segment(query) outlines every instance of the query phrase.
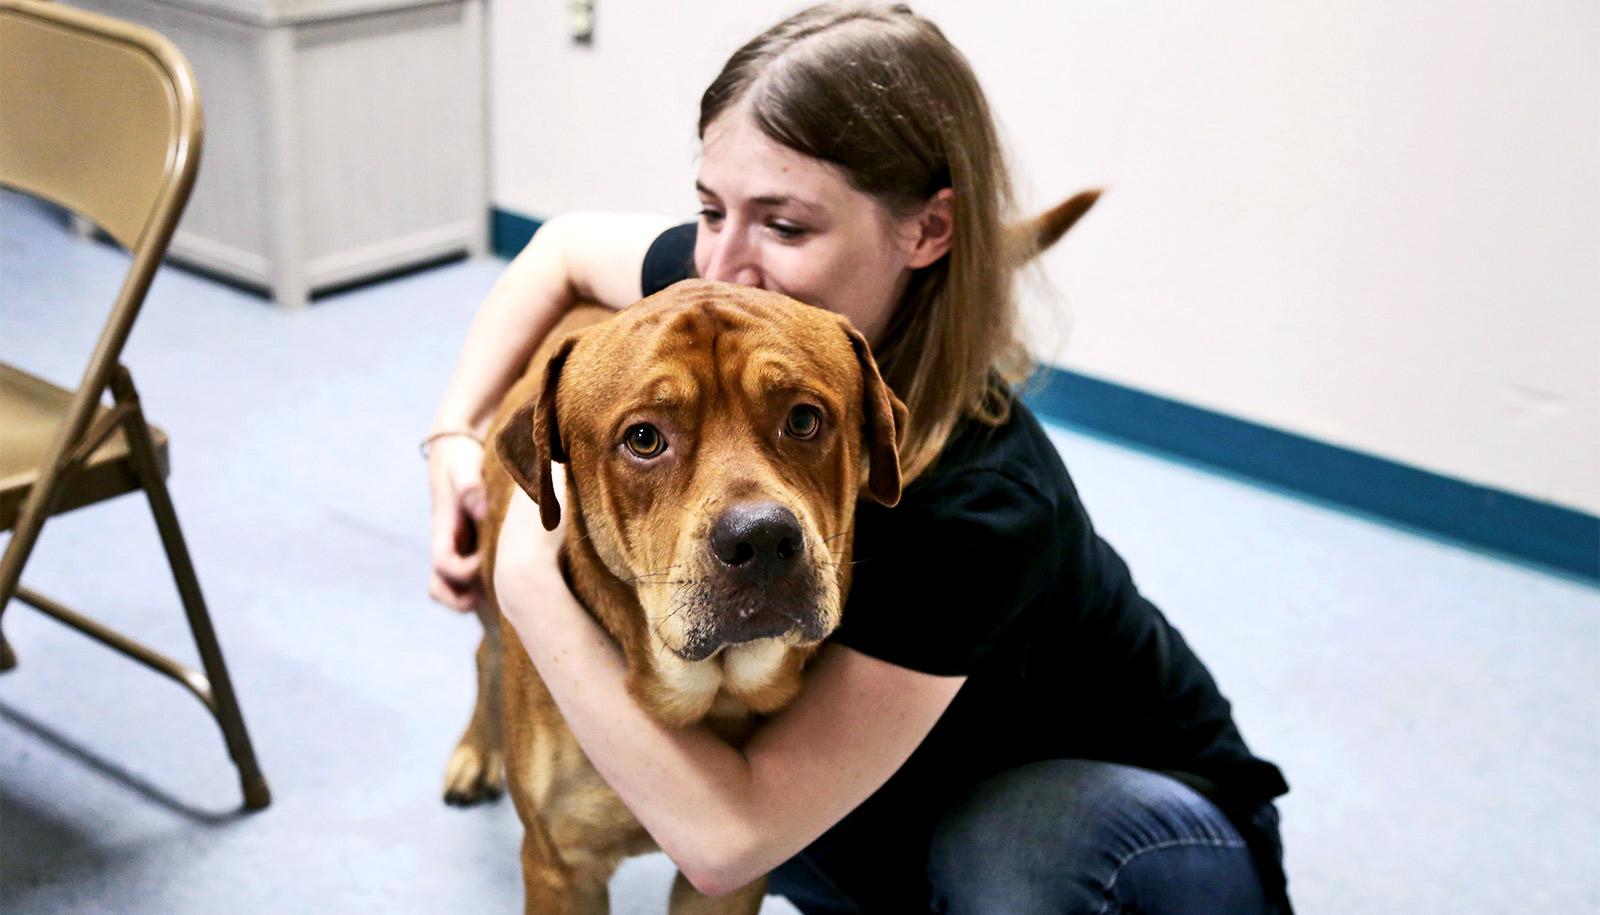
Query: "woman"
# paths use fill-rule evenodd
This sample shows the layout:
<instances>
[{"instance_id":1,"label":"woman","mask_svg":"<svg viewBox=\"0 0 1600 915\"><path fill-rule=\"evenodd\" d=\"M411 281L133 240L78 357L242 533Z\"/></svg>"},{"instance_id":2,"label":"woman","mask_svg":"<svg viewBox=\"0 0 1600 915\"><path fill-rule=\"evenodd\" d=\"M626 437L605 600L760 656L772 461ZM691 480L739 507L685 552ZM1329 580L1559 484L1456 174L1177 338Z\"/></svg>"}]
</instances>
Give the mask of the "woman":
<instances>
[{"instance_id":1,"label":"woman","mask_svg":"<svg viewBox=\"0 0 1600 915\"><path fill-rule=\"evenodd\" d=\"M910 409L911 429L901 457L909 484L897 508L858 507L854 581L840 628L818 655L800 697L737 748L700 729L664 730L627 699L620 653L568 594L553 560L561 532L544 533L528 500L513 505L503 532L495 585L502 606L590 759L689 879L704 892L728 891L773 870L771 886L809 912L1286 912L1273 798L1288 790L1277 768L1250 755L1209 675L1157 609L1140 596L1120 558L1093 531L1055 449L1011 389L1027 367L1017 332L1003 232L1011 188L984 97L966 62L933 25L905 10L819 7L790 17L737 52L701 100L700 221L678 228L657 217L586 215L551 220L506 271L477 317L438 416L430 463L435 518L433 596L461 610L479 597L468 532L481 511L478 445L497 400L561 310L578 298L621 307L688 274L764 287L847 315L872 343L885 378Z\"/></svg>"}]
</instances>

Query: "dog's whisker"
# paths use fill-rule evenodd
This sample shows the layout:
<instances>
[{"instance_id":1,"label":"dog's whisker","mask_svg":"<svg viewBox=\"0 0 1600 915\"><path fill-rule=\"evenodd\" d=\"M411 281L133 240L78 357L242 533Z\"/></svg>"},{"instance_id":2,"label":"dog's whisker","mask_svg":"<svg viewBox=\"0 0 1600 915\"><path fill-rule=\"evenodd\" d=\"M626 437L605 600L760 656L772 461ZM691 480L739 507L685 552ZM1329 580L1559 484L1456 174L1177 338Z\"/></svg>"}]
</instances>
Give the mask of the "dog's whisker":
<instances>
[{"instance_id":1,"label":"dog's whisker","mask_svg":"<svg viewBox=\"0 0 1600 915\"><path fill-rule=\"evenodd\" d=\"M664 583L660 580L665 576L678 574L675 570L679 569L679 566L672 566L664 569L642 573L624 580L635 582L650 583L655 584Z\"/></svg>"},{"instance_id":2,"label":"dog's whisker","mask_svg":"<svg viewBox=\"0 0 1600 915\"><path fill-rule=\"evenodd\" d=\"M661 573L682 567L685 564L679 563L668 565L641 573L645 575Z\"/></svg>"}]
</instances>

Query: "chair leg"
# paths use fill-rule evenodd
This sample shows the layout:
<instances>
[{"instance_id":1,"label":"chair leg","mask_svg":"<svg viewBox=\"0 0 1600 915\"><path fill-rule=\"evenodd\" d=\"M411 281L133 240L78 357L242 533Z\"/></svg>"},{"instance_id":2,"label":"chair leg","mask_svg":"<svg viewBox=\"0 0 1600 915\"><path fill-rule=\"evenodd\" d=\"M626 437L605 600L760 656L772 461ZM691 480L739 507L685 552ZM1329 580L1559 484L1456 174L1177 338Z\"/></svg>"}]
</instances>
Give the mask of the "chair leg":
<instances>
[{"instance_id":1,"label":"chair leg","mask_svg":"<svg viewBox=\"0 0 1600 915\"><path fill-rule=\"evenodd\" d=\"M39 537L59 493L62 470L52 453L52 463L35 483L28 498L24 503L0 562L0 621L3 621L5 611L20 587L21 572ZM0 674L16 667L17 659L8 641L0 633Z\"/></svg>"},{"instance_id":2,"label":"chair leg","mask_svg":"<svg viewBox=\"0 0 1600 915\"><path fill-rule=\"evenodd\" d=\"M50 510L51 495L58 487L60 472L46 473L37 483L24 505L0 562L0 621L3 621L5 611L20 587L21 571L38 539ZM0 673L8 672L17 666L17 658L7 639L0 632Z\"/></svg>"},{"instance_id":3,"label":"chair leg","mask_svg":"<svg viewBox=\"0 0 1600 915\"><path fill-rule=\"evenodd\" d=\"M144 486L215 701L215 715L234 763L240 774L246 809L255 810L267 807L271 798L270 789L258 765L244 720L199 586L171 498L156 459L154 446L127 369L119 364L110 383L116 401L134 404L133 412L124 426L132 462Z\"/></svg>"}]
</instances>

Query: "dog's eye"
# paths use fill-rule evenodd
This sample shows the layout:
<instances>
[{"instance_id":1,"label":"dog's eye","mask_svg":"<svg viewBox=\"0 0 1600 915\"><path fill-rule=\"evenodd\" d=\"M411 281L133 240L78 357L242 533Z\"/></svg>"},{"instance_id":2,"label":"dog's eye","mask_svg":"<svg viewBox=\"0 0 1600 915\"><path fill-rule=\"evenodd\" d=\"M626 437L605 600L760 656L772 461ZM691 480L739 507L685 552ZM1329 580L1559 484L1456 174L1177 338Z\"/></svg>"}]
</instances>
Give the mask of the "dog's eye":
<instances>
[{"instance_id":1,"label":"dog's eye","mask_svg":"<svg viewBox=\"0 0 1600 915\"><path fill-rule=\"evenodd\" d=\"M653 426L649 424L639 424L627 429L625 441L628 447L636 456L643 458L653 458L665 451L666 443L664 436Z\"/></svg>"},{"instance_id":2,"label":"dog's eye","mask_svg":"<svg viewBox=\"0 0 1600 915\"><path fill-rule=\"evenodd\" d=\"M786 434L798 439L805 440L813 438L821 428L821 416L818 410L814 407L806 405L800 405L792 409L788 415L785 427Z\"/></svg>"}]
</instances>

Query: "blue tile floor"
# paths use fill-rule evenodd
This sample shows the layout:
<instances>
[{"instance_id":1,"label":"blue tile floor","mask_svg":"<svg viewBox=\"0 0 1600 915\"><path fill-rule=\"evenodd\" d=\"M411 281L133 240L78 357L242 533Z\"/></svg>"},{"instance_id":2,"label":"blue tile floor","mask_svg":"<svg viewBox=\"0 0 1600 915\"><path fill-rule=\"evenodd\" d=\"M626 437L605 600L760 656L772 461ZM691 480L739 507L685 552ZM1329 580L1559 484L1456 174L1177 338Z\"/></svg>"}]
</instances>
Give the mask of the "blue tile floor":
<instances>
[{"instance_id":1,"label":"blue tile floor","mask_svg":"<svg viewBox=\"0 0 1600 915\"><path fill-rule=\"evenodd\" d=\"M172 434L173 492L275 802L267 812L241 816L234 774L211 719L179 688L18 604L4 618L22 666L0 679L0 909L21 913L509 912L519 908L518 827L509 803L456 811L439 802L441 766L470 709L476 624L431 605L423 593L427 550L424 466L415 453L473 312L503 265L486 259L452 264L337 295L294 314L180 269L162 270L126 354L151 416ZM1600 912L1600 591L1058 428L1051 431L1100 528L1213 669L1255 748L1282 765L1295 789L1282 803L1291 887L1304 913ZM0 358L74 384L126 263L112 248L73 237L54 213L12 194L0 195ZM129 498L51 521L25 577L29 584L185 658L194 656L144 504ZM629 862L612 883L616 912L663 912L671 864L660 854ZM763 912L794 911L772 898Z\"/></svg>"}]
</instances>

